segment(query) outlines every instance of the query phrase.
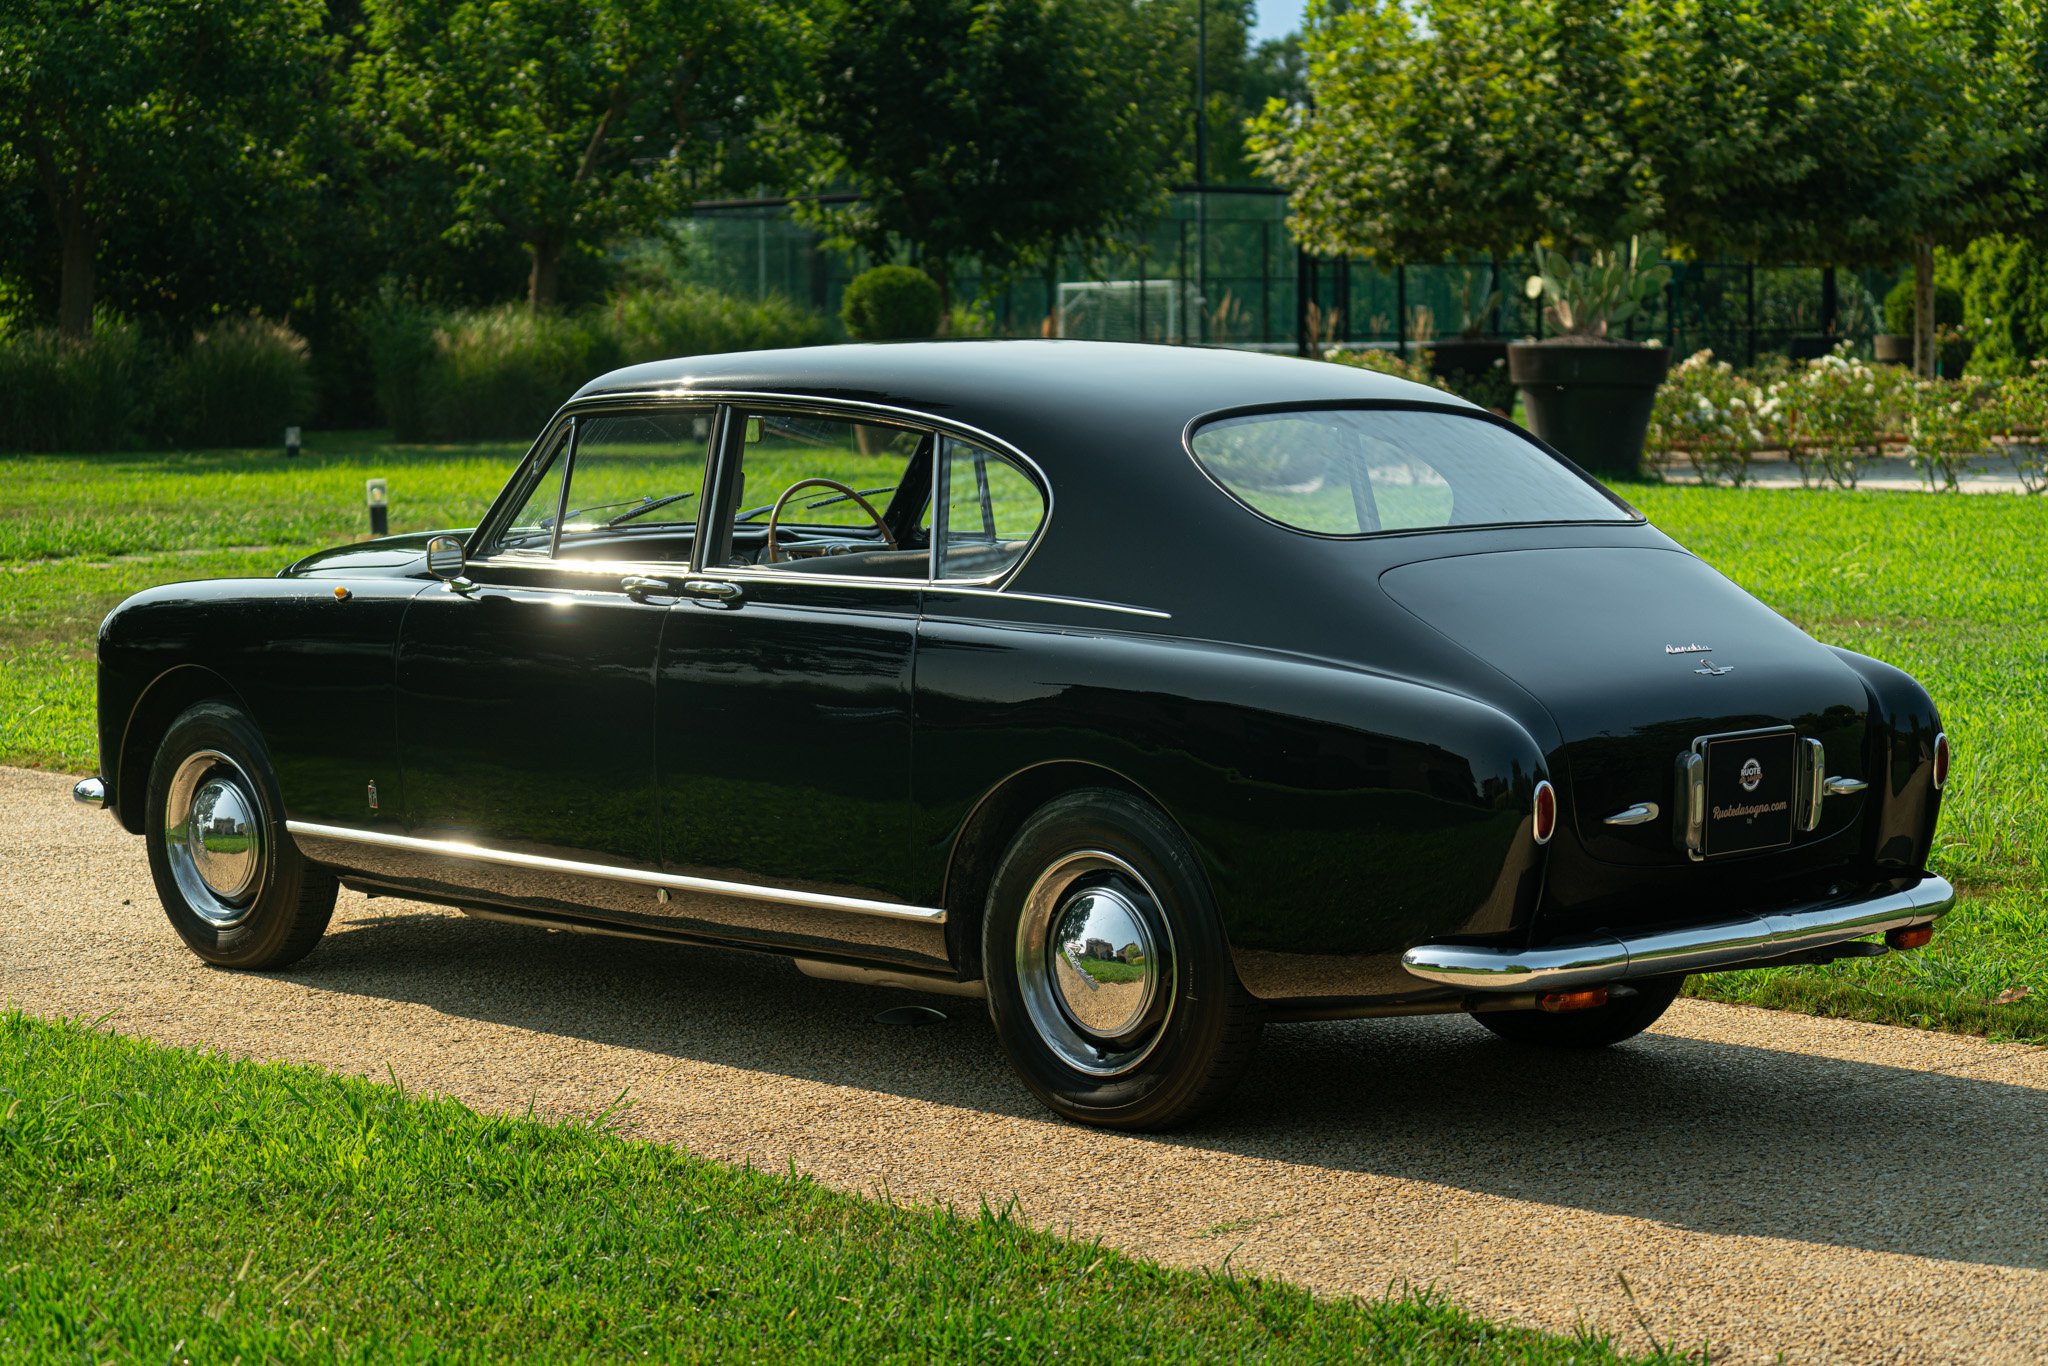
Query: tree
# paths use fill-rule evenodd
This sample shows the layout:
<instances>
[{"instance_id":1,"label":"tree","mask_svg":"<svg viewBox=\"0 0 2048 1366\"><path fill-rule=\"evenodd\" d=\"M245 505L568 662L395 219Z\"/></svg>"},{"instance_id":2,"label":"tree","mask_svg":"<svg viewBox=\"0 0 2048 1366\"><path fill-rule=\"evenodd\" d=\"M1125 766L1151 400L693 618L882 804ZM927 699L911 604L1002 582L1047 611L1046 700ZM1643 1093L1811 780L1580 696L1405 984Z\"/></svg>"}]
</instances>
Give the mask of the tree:
<instances>
[{"instance_id":1,"label":"tree","mask_svg":"<svg viewBox=\"0 0 2048 1366\"><path fill-rule=\"evenodd\" d=\"M1629 135L1627 96L1619 77L1625 52L1617 0L1554 0L1541 4L1501 4L1494 0L1420 0L1411 8L1396 0L1312 0L1302 44L1308 59L1309 106L1273 101L1252 125L1251 149L1273 180L1293 190L1291 225L1300 241L1317 251L1399 261L1521 249L1539 241L1559 247L1604 247L1647 227L1655 211L1648 169Z\"/></svg>"},{"instance_id":2,"label":"tree","mask_svg":"<svg viewBox=\"0 0 2048 1366\"><path fill-rule=\"evenodd\" d=\"M299 142L309 92L331 47L320 31L320 0L213 0L197 5L173 0L10 0L0 11L0 174L29 180L47 213L57 260L59 328L68 336L83 336L90 330L102 253L110 231L124 230L134 237L153 224L203 222L214 231L246 238L261 232L265 216L246 211L278 191L295 192L306 172Z\"/></svg>"},{"instance_id":3,"label":"tree","mask_svg":"<svg viewBox=\"0 0 2048 1366\"><path fill-rule=\"evenodd\" d=\"M857 203L812 202L803 212L837 239L886 260L900 241L950 298L951 270L962 258L976 257L990 276L1000 276L1063 248L1093 250L1149 225L1165 197L1189 107L1184 76L1171 65L1172 11L1140 0L823 0L807 38L803 76L785 95L813 189L855 191Z\"/></svg>"},{"instance_id":4,"label":"tree","mask_svg":"<svg viewBox=\"0 0 2048 1366\"><path fill-rule=\"evenodd\" d=\"M379 152L428 207L444 215L452 241L474 243L503 235L521 244L529 260L528 301L536 310L556 303L564 255L622 232L643 230L696 199L751 180L755 165L750 137L776 53L763 19L742 0L601 0L572 6L547 0L365 0L366 42L352 79L356 117L381 131Z\"/></svg>"},{"instance_id":5,"label":"tree","mask_svg":"<svg viewBox=\"0 0 2048 1366\"><path fill-rule=\"evenodd\" d=\"M1911 255L1915 280L1915 370L1925 378L1935 372L1934 255L1938 246L1961 247L1977 237L2003 232L2040 232L2048 218L2048 18L2037 0L1958 0L1943 6L1896 6L1869 0L1862 16L1870 40L1863 68L1893 99L1881 175L1868 196L1870 212L1859 239L1847 244L1871 256Z\"/></svg>"}]
</instances>

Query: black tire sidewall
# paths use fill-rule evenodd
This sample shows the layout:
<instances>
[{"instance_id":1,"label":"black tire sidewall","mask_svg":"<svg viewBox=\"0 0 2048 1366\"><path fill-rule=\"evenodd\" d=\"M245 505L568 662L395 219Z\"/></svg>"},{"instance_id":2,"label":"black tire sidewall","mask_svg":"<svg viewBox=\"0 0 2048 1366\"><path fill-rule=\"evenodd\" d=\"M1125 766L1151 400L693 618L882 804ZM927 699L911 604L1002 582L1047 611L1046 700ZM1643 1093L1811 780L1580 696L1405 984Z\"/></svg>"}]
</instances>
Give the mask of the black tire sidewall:
<instances>
[{"instance_id":1,"label":"black tire sidewall","mask_svg":"<svg viewBox=\"0 0 2048 1366\"><path fill-rule=\"evenodd\" d=\"M229 703L210 700L187 709L169 727L150 768L145 816L145 835L150 869L168 919L182 940L204 960L222 966L251 967L270 966L285 953L297 930L306 866L284 827L282 798L262 738L246 715ZM254 785L266 855L262 879L247 917L224 928L206 920L190 907L171 870L165 847L165 803L171 778L187 756L211 748L235 760Z\"/></svg>"},{"instance_id":2,"label":"black tire sidewall","mask_svg":"<svg viewBox=\"0 0 2048 1366\"><path fill-rule=\"evenodd\" d=\"M983 924L983 959L989 1006L1000 1042L1015 1070L1044 1103L1067 1118L1109 1127L1160 1128L1192 1116L1229 1081L1215 1076L1234 1022L1241 1027L1246 1000L1232 965L1228 943L1201 870L1176 828L1154 808L1120 791L1101 789L1072 793L1045 806L1020 829L993 876ZM1042 872L1062 857L1084 850L1100 850L1130 864L1153 890L1172 939L1174 961L1173 1004L1158 1044L1132 1071L1107 1079L1072 1068L1042 1040L1025 1007L1016 971L1018 927L1027 895Z\"/></svg>"}]
</instances>

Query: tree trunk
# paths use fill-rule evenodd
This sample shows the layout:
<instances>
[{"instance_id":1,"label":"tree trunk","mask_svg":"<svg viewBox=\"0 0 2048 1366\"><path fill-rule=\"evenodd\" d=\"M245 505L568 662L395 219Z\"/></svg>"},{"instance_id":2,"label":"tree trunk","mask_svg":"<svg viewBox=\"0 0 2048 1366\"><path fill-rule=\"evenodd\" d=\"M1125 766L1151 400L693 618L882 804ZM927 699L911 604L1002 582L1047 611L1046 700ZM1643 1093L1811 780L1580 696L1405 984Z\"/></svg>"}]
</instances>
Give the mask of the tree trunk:
<instances>
[{"instance_id":1,"label":"tree trunk","mask_svg":"<svg viewBox=\"0 0 2048 1366\"><path fill-rule=\"evenodd\" d=\"M941 337L949 336L950 330L951 303L949 263L945 258L927 258L927 268L938 288L940 296L940 317L935 335Z\"/></svg>"},{"instance_id":2,"label":"tree trunk","mask_svg":"<svg viewBox=\"0 0 2048 1366\"><path fill-rule=\"evenodd\" d=\"M1914 291L1914 368L1917 378L1928 379L1934 378L1936 365L1934 271L1934 250L1931 238L1917 237L1913 245Z\"/></svg>"},{"instance_id":3,"label":"tree trunk","mask_svg":"<svg viewBox=\"0 0 2048 1366\"><path fill-rule=\"evenodd\" d=\"M530 243L531 266L528 301L530 311L537 313L553 307L557 300L561 248L554 243L543 240Z\"/></svg>"},{"instance_id":4,"label":"tree trunk","mask_svg":"<svg viewBox=\"0 0 2048 1366\"><path fill-rule=\"evenodd\" d=\"M61 240L61 272L58 322L61 336L82 340L90 336L92 323L96 277L96 235L79 212L74 209L60 214L58 223Z\"/></svg>"}]
</instances>

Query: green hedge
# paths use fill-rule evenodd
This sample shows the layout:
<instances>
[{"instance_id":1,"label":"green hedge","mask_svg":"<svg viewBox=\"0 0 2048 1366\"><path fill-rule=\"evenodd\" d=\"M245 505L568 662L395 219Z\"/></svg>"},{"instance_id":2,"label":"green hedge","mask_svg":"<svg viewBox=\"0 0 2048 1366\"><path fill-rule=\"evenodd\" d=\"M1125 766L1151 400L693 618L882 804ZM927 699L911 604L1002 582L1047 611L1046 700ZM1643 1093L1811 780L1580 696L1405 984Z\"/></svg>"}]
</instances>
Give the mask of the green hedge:
<instances>
[{"instance_id":1,"label":"green hedge","mask_svg":"<svg viewBox=\"0 0 2048 1366\"><path fill-rule=\"evenodd\" d=\"M534 314L521 305L447 312L403 304L386 305L369 324L378 405L400 440L465 440L530 436L577 388L600 373L622 365L670 357L823 343L832 340L831 323L782 299L744 300L703 289L628 294L572 314Z\"/></svg>"},{"instance_id":2,"label":"green hedge","mask_svg":"<svg viewBox=\"0 0 2048 1366\"><path fill-rule=\"evenodd\" d=\"M225 319L175 350L148 338L133 325L103 318L88 339L67 339L46 328L0 336L0 451L103 451L150 445L220 446L281 444L285 426L303 424L313 409L313 390L306 344L285 325L257 318Z\"/></svg>"}]
</instances>

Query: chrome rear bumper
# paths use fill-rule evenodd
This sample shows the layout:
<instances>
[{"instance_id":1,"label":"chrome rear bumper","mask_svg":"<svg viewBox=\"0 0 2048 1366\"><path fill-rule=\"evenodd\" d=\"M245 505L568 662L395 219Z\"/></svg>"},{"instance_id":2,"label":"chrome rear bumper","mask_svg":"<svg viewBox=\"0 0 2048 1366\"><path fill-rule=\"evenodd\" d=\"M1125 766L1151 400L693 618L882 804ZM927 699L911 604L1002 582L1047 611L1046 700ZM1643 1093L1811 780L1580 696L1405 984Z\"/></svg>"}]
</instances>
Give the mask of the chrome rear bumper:
<instances>
[{"instance_id":1,"label":"chrome rear bumper","mask_svg":"<svg viewBox=\"0 0 2048 1366\"><path fill-rule=\"evenodd\" d=\"M72 793L74 800L82 804L99 808L105 805L104 783L100 777L94 776L79 780L74 786Z\"/></svg>"},{"instance_id":2,"label":"chrome rear bumper","mask_svg":"<svg viewBox=\"0 0 2048 1366\"><path fill-rule=\"evenodd\" d=\"M1476 991L1560 990L1640 978L1748 965L1893 929L1930 923L1954 906L1954 888L1941 877L1928 876L1909 887L1870 897L1813 902L1732 920L1624 937L1610 935L1526 949L1430 943L1407 950L1402 961L1407 972L1424 980Z\"/></svg>"}]
</instances>

